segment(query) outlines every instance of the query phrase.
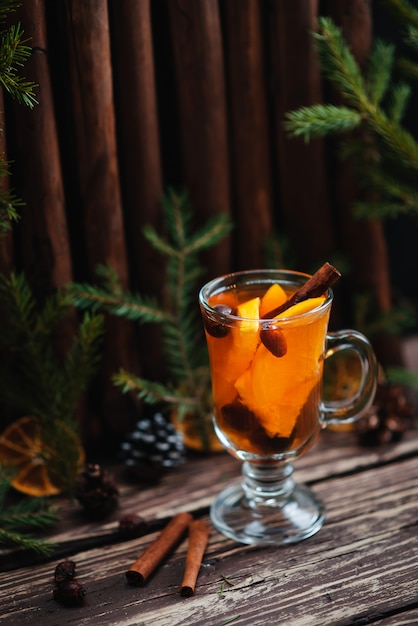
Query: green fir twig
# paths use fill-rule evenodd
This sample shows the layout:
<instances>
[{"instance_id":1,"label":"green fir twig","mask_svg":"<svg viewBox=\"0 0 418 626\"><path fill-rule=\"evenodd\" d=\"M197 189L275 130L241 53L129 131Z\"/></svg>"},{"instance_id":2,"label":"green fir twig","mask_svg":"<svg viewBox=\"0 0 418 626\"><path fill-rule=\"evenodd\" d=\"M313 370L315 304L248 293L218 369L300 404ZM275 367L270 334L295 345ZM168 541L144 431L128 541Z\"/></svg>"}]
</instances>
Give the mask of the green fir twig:
<instances>
[{"instance_id":1,"label":"green fir twig","mask_svg":"<svg viewBox=\"0 0 418 626\"><path fill-rule=\"evenodd\" d=\"M32 49L29 45L29 39L24 37L24 32L19 23L5 27L6 21L10 15L21 3L15 0L2 0L0 4L0 86L18 103L33 109L37 101L35 90L37 86L34 82L25 79L21 73L22 69L32 53ZM19 210L24 204L6 184L0 184L0 234L4 234L10 231L13 224L19 220L20 216ZM6 179L9 174L9 163L6 159L4 154L0 154L0 179Z\"/></svg>"},{"instance_id":2,"label":"green fir twig","mask_svg":"<svg viewBox=\"0 0 418 626\"><path fill-rule=\"evenodd\" d=\"M57 509L49 505L44 499L32 497L25 497L12 504L8 503L7 499L10 489L12 474L0 466L0 546L6 548L15 547L33 551L43 556L49 556L54 548L54 544L47 540L33 536L33 532L47 529L59 520L59 513Z\"/></svg>"},{"instance_id":3,"label":"green fir twig","mask_svg":"<svg viewBox=\"0 0 418 626\"><path fill-rule=\"evenodd\" d=\"M124 393L133 393L147 403L175 406L179 421L192 410L202 412L202 438L208 446L207 432L211 422L210 407L210 380L206 348L197 300L198 281L203 272L199 256L201 252L217 244L231 230L231 224L223 213L213 218L197 229L194 224L195 219L187 193L179 193L169 190L163 199L162 206L167 234L163 236L149 225L144 228L143 233L148 242L166 259L165 297L163 301L123 289L119 280L111 266L99 266L97 270L99 285L76 283L68 286L68 292L78 308L104 311L142 325L150 323L158 324L162 331L164 356L166 360L168 382L162 383L145 380L122 369L113 376L113 383Z\"/></svg>"}]
</instances>

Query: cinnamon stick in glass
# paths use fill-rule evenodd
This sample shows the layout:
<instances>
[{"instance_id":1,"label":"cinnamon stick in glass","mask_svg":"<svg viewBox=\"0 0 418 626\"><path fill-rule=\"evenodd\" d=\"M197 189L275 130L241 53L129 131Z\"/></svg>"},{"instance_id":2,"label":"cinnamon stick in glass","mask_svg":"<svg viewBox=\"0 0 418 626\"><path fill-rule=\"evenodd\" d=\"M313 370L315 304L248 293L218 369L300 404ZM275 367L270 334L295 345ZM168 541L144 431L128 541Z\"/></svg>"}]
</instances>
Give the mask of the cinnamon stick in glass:
<instances>
[{"instance_id":1,"label":"cinnamon stick in glass","mask_svg":"<svg viewBox=\"0 0 418 626\"><path fill-rule=\"evenodd\" d=\"M184 574L180 589L181 596L190 597L194 592L200 568L209 537L209 527L203 521L195 520L189 525L189 543L186 558Z\"/></svg>"},{"instance_id":2,"label":"cinnamon stick in glass","mask_svg":"<svg viewBox=\"0 0 418 626\"><path fill-rule=\"evenodd\" d=\"M325 293L330 286L338 280L341 276L340 272L333 266L326 262L319 268L315 274L308 279L289 299L280 306L269 312L263 316L263 319L271 319L275 317L292 306L304 300L311 298L318 297Z\"/></svg>"},{"instance_id":3,"label":"cinnamon stick in glass","mask_svg":"<svg viewBox=\"0 0 418 626\"><path fill-rule=\"evenodd\" d=\"M126 573L126 577L129 584L138 585L143 584L161 562L171 551L175 547L187 530L193 519L192 515L188 513L179 513L172 519L145 551L134 563Z\"/></svg>"}]
</instances>

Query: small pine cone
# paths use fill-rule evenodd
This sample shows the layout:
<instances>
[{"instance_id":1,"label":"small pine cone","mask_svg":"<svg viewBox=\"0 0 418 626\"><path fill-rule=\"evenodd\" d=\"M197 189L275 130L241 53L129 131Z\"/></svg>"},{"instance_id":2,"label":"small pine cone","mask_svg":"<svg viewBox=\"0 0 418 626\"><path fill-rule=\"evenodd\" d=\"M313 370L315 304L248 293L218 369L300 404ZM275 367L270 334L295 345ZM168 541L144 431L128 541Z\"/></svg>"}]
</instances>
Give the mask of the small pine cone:
<instances>
[{"instance_id":1,"label":"small pine cone","mask_svg":"<svg viewBox=\"0 0 418 626\"><path fill-rule=\"evenodd\" d=\"M405 432L412 426L413 420L413 407L408 402L403 390L400 386L391 386L387 384L378 385L374 403L367 413L358 420L356 428L360 443L367 446L374 446L386 444L395 443L401 440Z\"/></svg>"},{"instance_id":2,"label":"small pine cone","mask_svg":"<svg viewBox=\"0 0 418 626\"><path fill-rule=\"evenodd\" d=\"M76 487L75 496L85 511L90 517L97 518L103 518L117 508L119 492L112 477L97 464L89 464L79 476L76 482Z\"/></svg>"},{"instance_id":3,"label":"small pine cone","mask_svg":"<svg viewBox=\"0 0 418 626\"><path fill-rule=\"evenodd\" d=\"M135 430L128 434L127 439L121 444L121 459L131 475L140 481L154 483L158 481L167 471L180 465L185 459L185 448L181 436L176 430L173 424L164 417L162 413L158 412L148 417L144 417L137 422Z\"/></svg>"}]
</instances>

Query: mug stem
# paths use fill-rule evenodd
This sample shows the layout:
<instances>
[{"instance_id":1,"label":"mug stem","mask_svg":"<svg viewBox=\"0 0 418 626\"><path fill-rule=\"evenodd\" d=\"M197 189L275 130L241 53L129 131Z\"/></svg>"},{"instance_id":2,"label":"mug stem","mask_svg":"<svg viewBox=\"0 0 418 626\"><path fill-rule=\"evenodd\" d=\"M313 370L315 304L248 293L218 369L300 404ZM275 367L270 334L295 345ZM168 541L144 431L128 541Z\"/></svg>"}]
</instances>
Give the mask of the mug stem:
<instances>
[{"instance_id":1,"label":"mug stem","mask_svg":"<svg viewBox=\"0 0 418 626\"><path fill-rule=\"evenodd\" d=\"M284 545L297 542L307 538L318 532L324 523L326 512L323 503L307 487L294 483L292 463L284 461L266 464L245 461L242 470L243 477L241 482L230 485L220 493L213 503L211 509L211 519L217 529L223 534L241 543L263 545Z\"/></svg>"}]
</instances>

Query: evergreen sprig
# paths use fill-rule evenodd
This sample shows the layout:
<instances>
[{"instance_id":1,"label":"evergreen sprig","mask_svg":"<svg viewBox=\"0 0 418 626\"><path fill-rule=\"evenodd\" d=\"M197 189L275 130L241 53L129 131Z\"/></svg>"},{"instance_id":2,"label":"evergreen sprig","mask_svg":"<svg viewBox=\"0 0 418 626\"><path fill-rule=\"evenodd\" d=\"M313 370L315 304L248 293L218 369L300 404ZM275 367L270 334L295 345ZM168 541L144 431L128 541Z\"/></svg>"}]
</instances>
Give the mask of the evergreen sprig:
<instances>
[{"instance_id":1,"label":"evergreen sprig","mask_svg":"<svg viewBox=\"0 0 418 626\"><path fill-rule=\"evenodd\" d=\"M304 107L287 113L285 124L287 130L293 136L303 137L307 141L316 136L325 136L336 132L347 135L347 142L361 142L362 150L356 149L356 158L352 160L359 179L370 190L376 190L381 201L376 203L373 217L380 209L382 217L400 213L416 213L416 194L410 192L411 185L416 187L416 174L418 170L418 143L412 134L401 124L411 93L410 86L393 80L394 46L377 40L374 44L366 70L362 73L343 37L342 31L329 18L323 17L318 20L318 32L314 34L324 75L333 83L343 97L344 103L340 106L315 104L309 107ZM350 148L344 148L345 155L350 154ZM365 214L366 204L360 213ZM398 184L392 183L396 176ZM406 3L398 2L399 6Z\"/></svg>"},{"instance_id":2,"label":"evergreen sprig","mask_svg":"<svg viewBox=\"0 0 418 626\"><path fill-rule=\"evenodd\" d=\"M0 304L3 322L0 328L0 343L10 358L0 364L0 392L3 404L17 412L46 418L51 422L58 420L73 425L76 405L80 395L86 388L97 367L100 356L100 341L103 334L103 316L86 314L80 322L79 330L67 352L63 354L57 349L56 336L60 324L72 309L72 301L69 295L60 289L46 299L43 306L39 305L24 275L12 272L10 276L0 275Z\"/></svg>"},{"instance_id":3,"label":"evergreen sprig","mask_svg":"<svg viewBox=\"0 0 418 626\"><path fill-rule=\"evenodd\" d=\"M21 4L15 0L0 0L0 85L13 98L19 103L32 108L37 104L35 92L36 84L26 79L19 73L31 54L31 49L28 44L29 40L24 38L24 32L19 24L13 25L6 28L5 23L10 14ZM24 203L14 195L13 190L7 189L7 185L0 185L0 235L11 230L12 224L20 218L19 209ZM0 178L6 178L9 173L9 165L4 154L0 154Z\"/></svg>"},{"instance_id":4,"label":"evergreen sprig","mask_svg":"<svg viewBox=\"0 0 418 626\"><path fill-rule=\"evenodd\" d=\"M23 39L24 32L19 24L11 26L0 34L0 85L19 103L32 108L38 103L34 90L37 85L33 82L27 80L18 74L19 68L23 67L30 56L32 49L27 45L30 39Z\"/></svg>"},{"instance_id":5,"label":"evergreen sprig","mask_svg":"<svg viewBox=\"0 0 418 626\"><path fill-rule=\"evenodd\" d=\"M407 46L413 53L412 58L398 58L394 45L377 39L373 43L371 52L363 68L358 65L339 28L329 18L323 17L318 20L318 31L313 34L317 47L322 71L343 99L340 105L317 104L288 112L284 124L291 137L301 137L307 141L315 137L323 137L337 133L341 136L339 147L340 156L350 161L359 187L366 192L356 199L352 207L354 216L360 219L388 219L403 215L416 217L418 213L418 143L416 137L404 127L403 119L408 107L412 90L407 80L418 80L418 65L415 58L418 48L418 8L406 0L384 0L386 4L401 21ZM399 334L416 323L416 314L408 306L396 306L388 313L378 313L369 294L357 294L355 304L356 326L370 337L383 332Z\"/></svg>"},{"instance_id":6,"label":"evergreen sprig","mask_svg":"<svg viewBox=\"0 0 418 626\"><path fill-rule=\"evenodd\" d=\"M133 393L146 403L161 403L171 406L175 405L180 420L191 408L202 413L207 428L210 421L210 380L206 349L197 301L197 281L203 271L199 256L201 252L217 244L232 228L226 216L222 214L210 219L201 227L195 229L193 212L186 192L179 194L169 189L162 202L166 235L162 235L149 225L142 230L145 238L166 259L165 298L161 302L141 294L123 290L114 270L109 266L98 266L98 274L101 281L98 285L76 284L69 285L68 290L75 305L83 309L102 310L141 324L155 323L160 325L162 330L164 356L166 360L168 382L163 383L146 380L122 369L113 376L113 383L124 393Z\"/></svg>"},{"instance_id":7,"label":"evergreen sprig","mask_svg":"<svg viewBox=\"0 0 418 626\"><path fill-rule=\"evenodd\" d=\"M96 274L100 282L95 285L87 283L71 283L67 288L69 296L76 307L84 310L89 309L95 312L100 311L107 312L115 316L124 318L134 322L143 323L157 322L162 323L173 321L170 312L162 310L156 299L151 297L123 289L120 279L111 265L107 264L97 264L96 269Z\"/></svg>"},{"instance_id":8,"label":"evergreen sprig","mask_svg":"<svg viewBox=\"0 0 418 626\"><path fill-rule=\"evenodd\" d=\"M17 547L34 551L42 556L49 556L54 549L54 545L47 540L35 537L30 531L37 531L46 529L58 521L59 517L59 511L42 498L26 497L12 503L7 501L12 477L11 473L0 466L0 545L4 547Z\"/></svg>"}]
</instances>

